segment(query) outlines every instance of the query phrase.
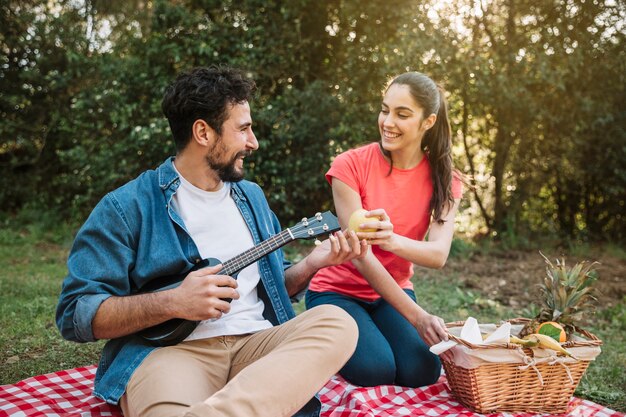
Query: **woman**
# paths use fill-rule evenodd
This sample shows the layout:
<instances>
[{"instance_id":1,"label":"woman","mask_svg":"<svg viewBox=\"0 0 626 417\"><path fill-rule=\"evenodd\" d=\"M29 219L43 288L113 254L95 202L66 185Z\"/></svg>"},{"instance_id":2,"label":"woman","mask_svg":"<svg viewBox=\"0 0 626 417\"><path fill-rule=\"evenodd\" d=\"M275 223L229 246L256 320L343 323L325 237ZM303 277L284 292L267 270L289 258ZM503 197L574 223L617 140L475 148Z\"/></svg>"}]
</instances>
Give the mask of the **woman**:
<instances>
[{"instance_id":1,"label":"woman","mask_svg":"<svg viewBox=\"0 0 626 417\"><path fill-rule=\"evenodd\" d=\"M332 187L335 208L341 224L346 227L351 213L363 207L376 218L361 224L361 229L376 229L376 232L358 232L359 239L368 239L373 248L364 258L321 270L313 277L306 295L307 309L322 304L332 304L342 307L355 318L359 327L359 339L356 351L339 373L351 383L363 386L394 384L411 387L425 386L437 382L441 369L439 358L428 351L430 346L448 338L443 319L427 312L418 305L410 279L413 275L413 264L440 269L445 263L452 243L454 220L461 196L461 180L453 171L451 153L451 133L443 91L426 75L411 71L393 79L385 90L378 121L381 141L350 150L337 156L326 176ZM428 231L428 241L423 240Z\"/></svg>"}]
</instances>

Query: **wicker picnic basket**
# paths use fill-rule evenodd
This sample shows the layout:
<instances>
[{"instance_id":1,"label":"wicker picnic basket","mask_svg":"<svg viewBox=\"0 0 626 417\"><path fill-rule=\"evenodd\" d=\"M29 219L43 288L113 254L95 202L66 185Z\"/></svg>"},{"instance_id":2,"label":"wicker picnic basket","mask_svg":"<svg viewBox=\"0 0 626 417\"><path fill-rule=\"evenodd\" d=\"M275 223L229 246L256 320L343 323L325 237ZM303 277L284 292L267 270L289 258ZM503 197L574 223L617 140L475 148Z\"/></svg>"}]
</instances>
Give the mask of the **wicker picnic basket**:
<instances>
[{"instance_id":1,"label":"wicker picnic basket","mask_svg":"<svg viewBox=\"0 0 626 417\"><path fill-rule=\"evenodd\" d=\"M580 359L557 357L552 351L548 356L545 349L528 349L515 344L503 343L484 345L474 345L454 335L452 330L463 327L464 321L447 323L450 334L450 338L459 344L455 347L453 361L443 361L446 376L453 395L465 406L479 413L506 412L548 413L553 414L565 413L569 402L581 378L589 364L600 352L601 339L586 331L581 331L575 340L566 342L562 345ZM529 319L517 318L508 321L519 330ZM491 357L497 358L491 363Z\"/></svg>"}]
</instances>

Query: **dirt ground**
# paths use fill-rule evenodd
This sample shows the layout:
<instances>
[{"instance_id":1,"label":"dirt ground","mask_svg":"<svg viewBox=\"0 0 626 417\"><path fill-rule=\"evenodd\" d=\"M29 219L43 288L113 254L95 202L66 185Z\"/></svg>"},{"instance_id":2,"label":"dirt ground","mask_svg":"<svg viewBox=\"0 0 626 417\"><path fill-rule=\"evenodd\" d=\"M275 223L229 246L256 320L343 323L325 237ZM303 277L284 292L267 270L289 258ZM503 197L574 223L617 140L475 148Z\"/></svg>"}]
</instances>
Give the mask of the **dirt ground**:
<instances>
[{"instance_id":1,"label":"dirt ground","mask_svg":"<svg viewBox=\"0 0 626 417\"><path fill-rule=\"evenodd\" d=\"M467 288L475 288L492 299L512 308L520 308L531 302L537 303L540 295L539 286L546 274L546 264L538 251L507 251L502 253L474 254L469 259L455 258L449 259L443 271L447 274L453 272ZM583 257L563 255L562 253L544 253L552 263L556 265L556 258L565 259L566 266L571 267L577 262L582 261L598 262L594 267L598 275L598 280L593 284L597 291L598 305L602 309L611 307L618 303L623 302L626 295L626 260L601 251L597 253L589 254Z\"/></svg>"}]
</instances>

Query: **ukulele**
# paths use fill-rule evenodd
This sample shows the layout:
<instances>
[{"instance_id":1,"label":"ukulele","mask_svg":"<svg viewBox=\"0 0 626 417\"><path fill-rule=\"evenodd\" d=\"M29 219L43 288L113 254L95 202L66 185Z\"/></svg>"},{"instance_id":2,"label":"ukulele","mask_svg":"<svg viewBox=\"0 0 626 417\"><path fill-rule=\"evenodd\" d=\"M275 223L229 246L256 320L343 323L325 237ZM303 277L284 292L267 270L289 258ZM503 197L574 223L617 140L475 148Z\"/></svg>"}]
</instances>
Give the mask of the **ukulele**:
<instances>
[{"instance_id":1,"label":"ukulele","mask_svg":"<svg viewBox=\"0 0 626 417\"><path fill-rule=\"evenodd\" d=\"M231 276L236 279L236 275L246 267L252 264L264 256L297 239L313 239L340 229L338 220L329 210L309 218L305 218L293 226L286 229L238 255L222 263L217 259L213 258L204 259L198 263L194 267L182 274L156 278L140 289L141 293L160 291L174 288L180 285L186 276L192 271L206 267L222 264L222 268L217 274ZM136 333L142 338L154 346L170 346L180 342L190 335L200 322L178 318L174 318ZM233 299L225 299L229 302Z\"/></svg>"}]
</instances>

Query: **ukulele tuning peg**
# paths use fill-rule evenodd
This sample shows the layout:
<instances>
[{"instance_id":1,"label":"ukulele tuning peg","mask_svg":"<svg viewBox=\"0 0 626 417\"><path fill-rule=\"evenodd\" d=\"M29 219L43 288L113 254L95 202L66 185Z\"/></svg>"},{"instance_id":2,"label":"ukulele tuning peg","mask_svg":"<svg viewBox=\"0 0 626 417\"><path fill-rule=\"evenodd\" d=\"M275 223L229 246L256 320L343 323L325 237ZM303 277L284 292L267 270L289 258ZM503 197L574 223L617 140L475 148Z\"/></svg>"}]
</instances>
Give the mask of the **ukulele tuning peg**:
<instances>
[{"instance_id":1,"label":"ukulele tuning peg","mask_svg":"<svg viewBox=\"0 0 626 417\"><path fill-rule=\"evenodd\" d=\"M318 239L316 238L314 242L315 246L318 246L322 244L322 242Z\"/></svg>"},{"instance_id":2,"label":"ukulele tuning peg","mask_svg":"<svg viewBox=\"0 0 626 417\"><path fill-rule=\"evenodd\" d=\"M317 212L315 215L316 220L318 220L318 221L322 220L322 216L320 212Z\"/></svg>"}]
</instances>

